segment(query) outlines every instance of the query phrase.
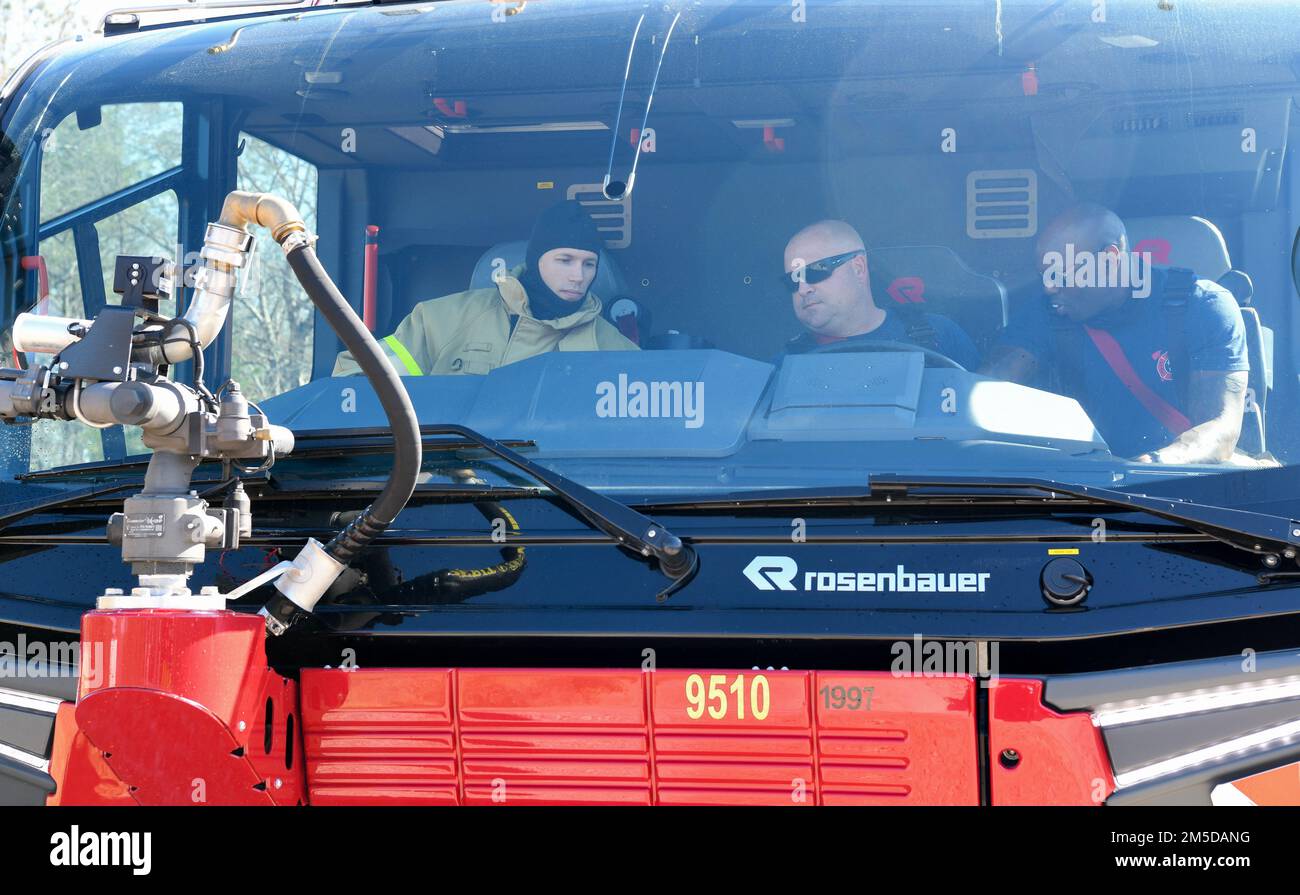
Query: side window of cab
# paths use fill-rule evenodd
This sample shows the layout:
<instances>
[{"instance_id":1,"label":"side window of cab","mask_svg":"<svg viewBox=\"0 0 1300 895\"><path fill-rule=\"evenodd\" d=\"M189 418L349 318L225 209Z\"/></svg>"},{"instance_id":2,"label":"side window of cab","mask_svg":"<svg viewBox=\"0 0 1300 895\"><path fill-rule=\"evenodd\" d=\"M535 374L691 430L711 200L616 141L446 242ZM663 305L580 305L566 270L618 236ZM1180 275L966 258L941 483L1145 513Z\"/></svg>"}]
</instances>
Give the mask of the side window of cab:
<instances>
[{"instance_id":1,"label":"side window of cab","mask_svg":"<svg viewBox=\"0 0 1300 895\"><path fill-rule=\"evenodd\" d=\"M40 221L35 254L28 260L42 269L41 288L31 312L90 319L104 306L120 300L112 291L114 261L121 254L175 258L179 226L179 188L181 179L183 110L181 103L132 103L89 108L67 115L54 127L45 129L40 138ZM126 433L121 426L98 430L76 422L41 420L31 426L29 471L34 471L146 452L136 430ZM49 357L31 355L26 362L48 362ZM174 313L174 307L163 306L162 313Z\"/></svg>"}]
</instances>

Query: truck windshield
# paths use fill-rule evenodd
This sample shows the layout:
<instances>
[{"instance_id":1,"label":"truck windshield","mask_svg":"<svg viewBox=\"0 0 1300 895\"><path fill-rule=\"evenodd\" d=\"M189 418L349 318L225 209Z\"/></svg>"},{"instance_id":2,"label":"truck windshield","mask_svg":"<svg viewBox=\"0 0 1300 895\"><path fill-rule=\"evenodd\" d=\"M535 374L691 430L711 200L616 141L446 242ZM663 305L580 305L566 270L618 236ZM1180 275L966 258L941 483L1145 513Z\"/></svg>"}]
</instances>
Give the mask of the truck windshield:
<instances>
[{"instance_id":1,"label":"truck windshield","mask_svg":"<svg viewBox=\"0 0 1300 895\"><path fill-rule=\"evenodd\" d=\"M1158 2L1154 0L905 2L481 2L469 0L271 13L90 38L46 60L9 87L0 116L4 325L25 309L89 319L110 302L117 254L162 256L193 270L205 228L231 189L277 192L303 209L323 262L404 377L422 423L463 425L496 438L532 442L528 453L589 487L615 492L725 492L852 485L875 473L1007 474L1127 489L1155 479L1290 466L1300 457L1300 344L1292 252L1300 216L1293 115L1300 96L1300 14L1290 2ZM300 289L266 233L223 332L206 351L210 385L233 376L275 421L301 432L382 427L385 419L369 385ZM134 432L47 422L0 431L9 475L143 453ZM29 362L4 344L7 366Z\"/></svg>"}]
</instances>

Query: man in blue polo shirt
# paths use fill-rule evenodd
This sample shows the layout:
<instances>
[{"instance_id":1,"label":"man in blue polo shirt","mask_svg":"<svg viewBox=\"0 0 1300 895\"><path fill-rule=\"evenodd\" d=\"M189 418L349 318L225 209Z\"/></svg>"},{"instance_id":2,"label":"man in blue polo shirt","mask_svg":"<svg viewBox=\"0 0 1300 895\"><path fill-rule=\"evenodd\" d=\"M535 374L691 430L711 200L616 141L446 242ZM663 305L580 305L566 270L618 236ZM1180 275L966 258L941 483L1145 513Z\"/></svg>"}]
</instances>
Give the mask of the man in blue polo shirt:
<instances>
[{"instance_id":1,"label":"man in blue polo shirt","mask_svg":"<svg viewBox=\"0 0 1300 895\"><path fill-rule=\"evenodd\" d=\"M874 304L864 243L857 231L845 221L823 220L803 228L791 238L785 249L783 287L791 294L794 312L807 332L786 344L786 353L802 353L827 344L877 340L907 342L938 351L972 371L979 363L979 354L969 336L949 318L935 314L899 311L892 313Z\"/></svg>"},{"instance_id":2,"label":"man in blue polo shirt","mask_svg":"<svg viewBox=\"0 0 1300 895\"><path fill-rule=\"evenodd\" d=\"M1249 369L1244 326L1235 299L1225 289L1184 269L1158 269L1130 253L1123 223L1112 211L1098 205L1080 204L1055 217L1042 231L1037 246L1044 273L1044 294L1017 309L983 372L992 377L1046 387L1077 398L1115 454L1145 462L1173 464L1222 462L1232 458L1241 427Z\"/></svg>"}]
</instances>

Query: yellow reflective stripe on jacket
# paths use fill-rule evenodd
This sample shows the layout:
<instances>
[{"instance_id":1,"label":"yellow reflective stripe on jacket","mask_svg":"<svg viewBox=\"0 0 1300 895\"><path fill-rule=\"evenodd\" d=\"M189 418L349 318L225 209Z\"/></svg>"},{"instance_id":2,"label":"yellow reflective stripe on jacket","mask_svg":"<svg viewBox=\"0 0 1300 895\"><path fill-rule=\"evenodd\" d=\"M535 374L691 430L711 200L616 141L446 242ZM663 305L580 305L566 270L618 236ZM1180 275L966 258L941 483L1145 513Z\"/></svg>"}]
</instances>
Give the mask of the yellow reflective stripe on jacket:
<instances>
[{"instance_id":1,"label":"yellow reflective stripe on jacket","mask_svg":"<svg viewBox=\"0 0 1300 895\"><path fill-rule=\"evenodd\" d=\"M423 372L408 349L392 334L382 340L393 352L402 363L409 375L422 376Z\"/></svg>"}]
</instances>

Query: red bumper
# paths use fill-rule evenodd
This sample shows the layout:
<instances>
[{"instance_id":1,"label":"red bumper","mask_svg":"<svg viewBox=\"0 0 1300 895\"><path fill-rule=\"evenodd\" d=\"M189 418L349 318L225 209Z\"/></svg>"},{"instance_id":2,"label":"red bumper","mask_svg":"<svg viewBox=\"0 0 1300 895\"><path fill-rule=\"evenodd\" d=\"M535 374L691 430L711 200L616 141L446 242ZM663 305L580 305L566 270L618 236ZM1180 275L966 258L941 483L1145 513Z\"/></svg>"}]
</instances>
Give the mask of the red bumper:
<instances>
[{"instance_id":1,"label":"red bumper","mask_svg":"<svg viewBox=\"0 0 1300 895\"><path fill-rule=\"evenodd\" d=\"M77 703L59 712L51 771L59 786L49 804L715 804L830 805L979 804L981 683L968 676L902 677L885 672L565 669L304 669L298 685L267 668L260 618L231 612L116 611L87 613L83 621L83 652L104 657L98 668L85 667ZM988 793L994 804L1099 804L1115 789L1103 741L1086 713L1061 714L1043 706L1038 680L988 681Z\"/></svg>"}]
</instances>

